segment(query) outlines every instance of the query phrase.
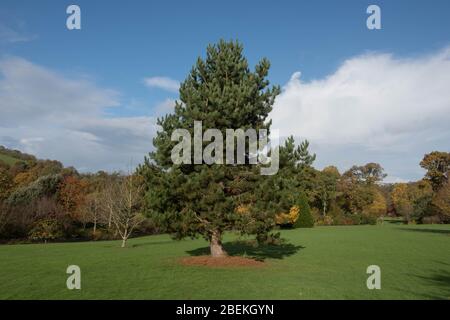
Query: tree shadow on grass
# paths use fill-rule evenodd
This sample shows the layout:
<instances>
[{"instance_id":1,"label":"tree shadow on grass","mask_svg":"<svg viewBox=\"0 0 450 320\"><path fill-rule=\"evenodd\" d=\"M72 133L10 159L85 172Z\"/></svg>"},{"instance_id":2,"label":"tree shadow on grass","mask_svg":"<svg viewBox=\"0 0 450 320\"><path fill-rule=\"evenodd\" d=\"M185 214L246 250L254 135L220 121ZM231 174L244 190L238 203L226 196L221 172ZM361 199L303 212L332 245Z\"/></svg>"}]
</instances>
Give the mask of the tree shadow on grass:
<instances>
[{"instance_id":1,"label":"tree shadow on grass","mask_svg":"<svg viewBox=\"0 0 450 320\"><path fill-rule=\"evenodd\" d=\"M441 262L441 264L447 266L446 269L442 269L436 272L429 276L414 276L424 281L429 285L436 289L434 294L422 294L423 298L438 300L446 300L450 299L450 272L448 268L449 264Z\"/></svg>"},{"instance_id":2,"label":"tree shadow on grass","mask_svg":"<svg viewBox=\"0 0 450 320\"><path fill-rule=\"evenodd\" d=\"M431 233L441 234L446 235L450 235L450 230L439 229L415 228L399 228L399 230L414 232Z\"/></svg>"},{"instance_id":3,"label":"tree shadow on grass","mask_svg":"<svg viewBox=\"0 0 450 320\"><path fill-rule=\"evenodd\" d=\"M234 241L222 244L225 250L230 256L245 256L259 261L263 261L267 258L274 259L282 259L288 256L290 256L296 253L300 250L306 248L302 246L296 246L292 244L287 243L277 244L262 244L258 245L251 241ZM186 252L192 256L210 255L210 247L203 247L192 250Z\"/></svg>"}]
</instances>

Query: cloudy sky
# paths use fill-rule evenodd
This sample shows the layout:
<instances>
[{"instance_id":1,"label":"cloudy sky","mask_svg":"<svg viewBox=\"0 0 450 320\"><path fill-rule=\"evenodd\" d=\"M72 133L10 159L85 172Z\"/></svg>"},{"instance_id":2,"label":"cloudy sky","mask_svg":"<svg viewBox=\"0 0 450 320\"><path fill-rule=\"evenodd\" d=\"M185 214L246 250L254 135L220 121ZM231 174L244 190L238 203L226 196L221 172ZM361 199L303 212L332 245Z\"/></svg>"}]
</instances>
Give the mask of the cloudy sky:
<instances>
[{"instance_id":1,"label":"cloudy sky","mask_svg":"<svg viewBox=\"0 0 450 320\"><path fill-rule=\"evenodd\" d=\"M450 151L450 18L450 2L435 0L431 5L426 1L377 1L382 13L382 30L368 30L366 25L368 1L285 1L281 4L270 1L255 2L229 1L226 5L207 1L170 1L154 3L134 0L131 5L123 6L118 2L105 3L80 0L82 29L69 31L66 27L68 1L17 1L3 0L0 4L0 144L34 154L42 158L57 159L82 171L117 170L138 164L152 148L152 138L157 130L156 118L172 110L179 84L186 76L198 56L203 55L206 45L221 38L241 40L251 64L267 56L272 63L269 79L283 88L271 114L274 128L279 128L282 136L293 135L299 140L308 138L317 157L316 167L335 164L343 171L352 165L373 162L380 162L388 174L388 181L418 180L423 174L418 164L425 153L435 150Z\"/></svg>"}]
</instances>

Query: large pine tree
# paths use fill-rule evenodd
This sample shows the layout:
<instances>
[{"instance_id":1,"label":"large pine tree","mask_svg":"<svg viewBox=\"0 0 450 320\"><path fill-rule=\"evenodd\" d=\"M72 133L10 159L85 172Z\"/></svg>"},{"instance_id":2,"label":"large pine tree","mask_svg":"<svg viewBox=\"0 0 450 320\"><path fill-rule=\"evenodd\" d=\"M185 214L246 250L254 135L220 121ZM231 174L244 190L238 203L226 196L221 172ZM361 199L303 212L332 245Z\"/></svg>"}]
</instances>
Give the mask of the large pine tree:
<instances>
[{"instance_id":1,"label":"large pine tree","mask_svg":"<svg viewBox=\"0 0 450 320\"><path fill-rule=\"evenodd\" d=\"M161 129L153 141L156 149L139 169L147 178L149 189L147 195L148 209L159 217L165 224L168 230L178 238L201 235L210 242L211 256L218 257L227 255L221 243L223 231L234 230L244 233L255 233L259 235L267 233L274 224L273 217L268 216L268 211L254 210L239 210L250 204L257 202L255 190L261 177L258 166L247 163L242 165L198 164L174 164L171 159L171 150L178 142L171 141L172 132L176 129L186 129L194 137L194 121L202 121L203 134L207 129L214 128L220 130L225 140L227 129L270 129L270 122L267 117L280 90L278 86L270 86L267 77L270 65L268 59L262 59L255 67L254 71L250 70L247 60L243 55L243 46L237 42L228 42L221 40L217 45L208 45L205 59L199 58L186 79L180 86L179 97L173 113L157 120ZM251 206L255 208L262 206Z\"/></svg>"}]
</instances>

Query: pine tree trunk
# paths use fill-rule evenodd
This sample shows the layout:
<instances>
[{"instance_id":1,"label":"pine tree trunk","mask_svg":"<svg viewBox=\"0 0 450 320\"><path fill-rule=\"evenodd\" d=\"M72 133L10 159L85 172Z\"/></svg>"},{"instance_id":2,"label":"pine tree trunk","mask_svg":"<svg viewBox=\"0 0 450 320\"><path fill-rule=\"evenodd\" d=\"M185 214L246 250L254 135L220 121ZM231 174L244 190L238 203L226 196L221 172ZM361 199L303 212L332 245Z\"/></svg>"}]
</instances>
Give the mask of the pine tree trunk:
<instances>
[{"instance_id":1,"label":"pine tree trunk","mask_svg":"<svg viewBox=\"0 0 450 320\"><path fill-rule=\"evenodd\" d=\"M210 246L211 256L214 257L223 257L227 256L227 254L223 248L221 240L221 235L219 231L216 230L212 232L210 239Z\"/></svg>"}]
</instances>

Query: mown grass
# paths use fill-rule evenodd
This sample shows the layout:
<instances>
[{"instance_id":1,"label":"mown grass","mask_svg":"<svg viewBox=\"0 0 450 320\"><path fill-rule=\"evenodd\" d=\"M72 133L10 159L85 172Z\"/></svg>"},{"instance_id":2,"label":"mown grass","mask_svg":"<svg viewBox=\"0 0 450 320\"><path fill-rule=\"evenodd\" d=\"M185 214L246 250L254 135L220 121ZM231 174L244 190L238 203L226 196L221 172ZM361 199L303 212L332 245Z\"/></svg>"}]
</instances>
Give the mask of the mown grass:
<instances>
[{"instance_id":1,"label":"mown grass","mask_svg":"<svg viewBox=\"0 0 450 320\"><path fill-rule=\"evenodd\" d=\"M177 263L180 257L203 254L207 251L207 243L200 239L194 240L172 241L168 235L149 236L129 240L129 248L121 249L119 241L18 245L0 245L0 299L7 299L450 299L450 226L438 225L407 226L393 223L374 226L320 227L309 229L283 230L281 235L288 241L284 246L255 248L244 242L236 242L237 236L230 234L225 237L225 246L230 253L265 260L267 266L255 268L212 268L196 266L184 266ZM81 290L67 290L66 285L66 267L73 264L79 265L82 273ZM374 264L381 267L382 290L368 290L366 286L366 267Z\"/></svg>"}]
</instances>

